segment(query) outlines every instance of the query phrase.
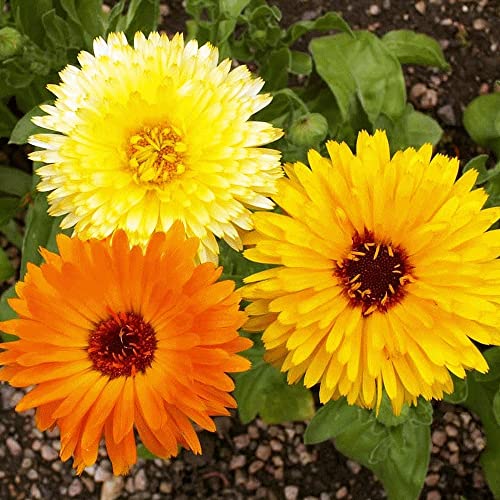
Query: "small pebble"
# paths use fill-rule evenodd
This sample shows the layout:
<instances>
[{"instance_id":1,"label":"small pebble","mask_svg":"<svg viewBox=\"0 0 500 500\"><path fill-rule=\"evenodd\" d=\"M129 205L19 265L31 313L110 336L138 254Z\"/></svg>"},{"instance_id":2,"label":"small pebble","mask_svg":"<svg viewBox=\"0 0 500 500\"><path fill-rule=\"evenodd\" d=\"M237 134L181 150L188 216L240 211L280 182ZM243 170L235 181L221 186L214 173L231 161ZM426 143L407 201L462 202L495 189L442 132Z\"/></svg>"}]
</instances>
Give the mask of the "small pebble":
<instances>
[{"instance_id":1,"label":"small pebble","mask_svg":"<svg viewBox=\"0 0 500 500\"><path fill-rule=\"evenodd\" d=\"M445 428L446 434L450 437L455 437L458 435L458 431L456 427L452 425L446 425Z\"/></svg>"},{"instance_id":2,"label":"small pebble","mask_svg":"<svg viewBox=\"0 0 500 500\"><path fill-rule=\"evenodd\" d=\"M248 470L249 474L253 475L264 467L264 462L263 462L259 460L256 460L252 462L248 468Z\"/></svg>"},{"instance_id":3,"label":"small pebble","mask_svg":"<svg viewBox=\"0 0 500 500\"><path fill-rule=\"evenodd\" d=\"M381 8L376 4L372 4L368 9L368 14L372 16L378 16L381 12Z\"/></svg>"},{"instance_id":4,"label":"small pebble","mask_svg":"<svg viewBox=\"0 0 500 500\"><path fill-rule=\"evenodd\" d=\"M271 447L268 445L260 444L262 445L259 445L255 453L256 457L263 461L267 461L270 458L271 454Z\"/></svg>"},{"instance_id":5,"label":"small pebble","mask_svg":"<svg viewBox=\"0 0 500 500\"><path fill-rule=\"evenodd\" d=\"M346 498L348 494L348 490L346 486L342 486L336 493L336 496L335 494L336 499L341 499Z\"/></svg>"},{"instance_id":6,"label":"small pebble","mask_svg":"<svg viewBox=\"0 0 500 500\"><path fill-rule=\"evenodd\" d=\"M12 456L17 456L21 455L22 451L22 447L21 446L15 439L9 436L6 440L6 444L9 451Z\"/></svg>"},{"instance_id":7,"label":"small pebble","mask_svg":"<svg viewBox=\"0 0 500 500\"><path fill-rule=\"evenodd\" d=\"M234 470L239 469L245 466L246 462L246 457L243 455L236 455L232 457L230 462L229 467L230 470Z\"/></svg>"},{"instance_id":8,"label":"small pebble","mask_svg":"<svg viewBox=\"0 0 500 500\"><path fill-rule=\"evenodd\" d=\"M361 466L356 462L351 460L347 460L347 466L353 474L357 474L360 472L361 468Z\"/></svg>"},{"instance_id":9,"label":"small pebble","mask_svg":"<svg viewBox=\"0 0 500 500\"><path fill-rule=\"evenodd\" d=\"M435 486L438 484L440 477L440 475L438 474L432 473L427 476L425 480L425 484L430 487Z\"/></svg>"},{"instance_id":10,"label":"small pebble","mask_svg":"<svg viewBox=\"0 0 500 500\"><path fill-rule=\"evenodd\" d=\"M41 499L42 497L40 490L36 484L32 484L31 488L30 489L30 494L32 499Z\"/></svg>"},{"instance_id":11,"label":"small pebble","mask_svg":"<svg viewBox=\"0 0 500 500\"><path fill-rule=\"evenodd\" d=\"M488 27L488 23L485 19L481 18L477 18L476 20L475 18L472 24L472 25L474 29L480 31L484 30Z\"/></svg>"},{"instance_id":12,"label":"small pebble","mask_svg":"<svg viewBox=\"0 0 500 500\"><path fill-rule=\"evenodd\" d=\"M435 430L432 434L432 441L436 446L441 447L446 443L447 437L445 432L440 430Z\"/></svg>"},{"instance_id":13,"label":"small pebble","mask_svg":"<svg viewBox=\"0 0 500 500\"><path fill-rule=\"evenodd\" d=\"M453 107L449 104L447 104L437 109L437 114L442 121L445 125L454 126L456 125L456 118L455 113Z\"/></svg>"},{"instance_id":14,"label":"small pebble","mask_svg":"<svg viewBox=\"0 0 500 500\"><path fill-rule=\"evenodd\" d=\"M289 485L284 488L284 493L286 500L297 500L299 492L299 486Z\"/></svg>"},{"instance_id":15,"label":"small pebble","mask_svg":"<svg viewBox=\"0 0 500 500\"><path fill-rule=\"evenodd\" d=\"M144 469L141 469L135 474L134 479L134 485L136 490L139 491L145 491L147 487L147 478Z\"/></svg>"},{"instance_id":16,"label":"small pebble","mask_svg":"<svg viewBox=\"0 0 500 500\"><path fill-rule=\"evenodd\" d=\"M426 500L441 500L441 495L439 491L435 490L432 490L427 493Z\"/></svg>"},{"instance_id":17,"label":"small pebble","mask_svg":"<svg viewBox=\"0 0 500 500\"><path fill-rule=\"evenodd\" d=\"M81 481L77 478L75 478L71 483L68 488L67 492L69 497L74 497L81 494L83 489L83 487Z\"/></svg>"},{"instance_id":18,"label":"small pebble","mask_svg":"<svg viewBox=\"0 0 500 500\"><path fill-rule=\"evenodd\" d=\"M424 15L426 12L426 5L424 1L419 1L415 3L415 8L419 14Z\"/></svg>"},{"instance_id":19,"label":"small pebble","mask_svg":"<svg viewBox=\"0 0 500 500\"><path fill-rule=\"evenodd\" d=\"M233 439L234 444L236 449L239 450L246 448L247 448L250 442L250 438L248 434L240 434L242 435L235 436Z\"/></svg>"},{"instance_id":20,"label":"small pebble","mask_svg":"<svg viewBox=\"0 0 500 500\"><path fill-rule=\"evenodd\" d=\"M111 478L105 481L102 486L100 500L115 500L120 497L123 490L124 484L124 480L122 476L112 476Z\"/></svg>"},{"instance_id":21,"label":"small pebble","mask_svg":"<svg viewBox=\"0 0 500 500\"><path fill-rule=\"evenodd\" d=\"M173 486L172 483L166 481L162 481L160 484L159 489L161 493L167 494L171 494L173 490Z\"/></svg>"},{"instance_id":22,"label":"small pebble","mask_svg":"<svg viewBox=\"0 0 500 500\"><path fill-rule=\"evenodd\" d=\"M41 454L42 458L46 461L53 461L57 459L58 458L58 454L56 450L50 446L46 444L41 447Z\"/></svg>"}]
</instances>

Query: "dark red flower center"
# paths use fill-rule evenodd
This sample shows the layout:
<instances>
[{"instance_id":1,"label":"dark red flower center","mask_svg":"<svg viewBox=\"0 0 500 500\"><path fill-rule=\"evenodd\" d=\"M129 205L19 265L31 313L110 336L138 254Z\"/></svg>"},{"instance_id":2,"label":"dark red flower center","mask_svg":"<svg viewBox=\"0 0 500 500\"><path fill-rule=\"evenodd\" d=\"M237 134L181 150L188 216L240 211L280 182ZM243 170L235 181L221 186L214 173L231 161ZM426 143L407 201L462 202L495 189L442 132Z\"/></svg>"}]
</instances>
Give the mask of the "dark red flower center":
<instances>
[{"instance_id":1,"label":"dark red flower center","mask_svg":"<svg viewBox=\"0 0 500 500\"><path fill-rule=\"evenodd\" d=\"M152 363L157 344L154 328L138 314L129 312L114 313L107 319L100 322L89 337L89 346L87 350L95 369L112 378L123 376L133 376L139 372L144 372Z\"/></svg>"},{"instance_id":2,"label":"dark red flower center","mask_svg":"<svg viewBox=\"0 0 500 500\"><path fill-rule=\"evenodd\" d=\"M395 248L390 245L376 242L371 234L367 233L362 238L358 234L354 237L351 251L343 261L337 262L336 274L341 280L345 287L345 292L353 305L362 306L364 316L368 315L377 310L385 312L389 308L401 300L405 294L405 284L412 281L411 268L405 253L401 248Z\"/></svg>"}]
</instances>

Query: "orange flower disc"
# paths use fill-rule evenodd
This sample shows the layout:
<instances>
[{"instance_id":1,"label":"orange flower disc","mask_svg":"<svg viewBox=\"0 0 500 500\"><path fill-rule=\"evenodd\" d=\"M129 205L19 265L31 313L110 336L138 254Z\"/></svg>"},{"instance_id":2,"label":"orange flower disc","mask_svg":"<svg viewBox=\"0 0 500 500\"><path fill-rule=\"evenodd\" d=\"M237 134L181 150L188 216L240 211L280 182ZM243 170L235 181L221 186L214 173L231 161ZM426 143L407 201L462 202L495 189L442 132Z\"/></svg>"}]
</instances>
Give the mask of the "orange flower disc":
<instances>
[{"instance_id":1,"label":"orange flower disc","mask_svg":"<svg viewBox=\"0 0 500 500\"><path fill-rule=\"evenodd\" d=\"M100 441L103 435L115 474L125 474L136 461L135 428L146 447L161 458L177 455L179 445L200 454L201 448L192 421L210 431L216 430L211 416L228 414L228 409L237 405L228 393L235 387L227 372L245 371L250 362L236 354L251 346L250 340L238 336L237 330L246 321L245 313L239 310L239 298L232 281L216 282L223 270L210 263L194 265L199 241L193 238L186 239L182 225L176 222L167 233L155 233L144 253L138 245L131 248L124 232L117 232L112 240L90 240L86 242L60 235L57 240L60 256L42 249L45 263L40 266L29 265L25 279L16 286L17 297L9 302L20 318L0 323L0 329L19 337L18 341L2 344L0 379L16 387L36 386L16 405L17 412L36 407L36 422L41 431L59 425L61 437L61 459L66 460L72 456L78 473L96 461Z\"/></svg>"}]
</instances>

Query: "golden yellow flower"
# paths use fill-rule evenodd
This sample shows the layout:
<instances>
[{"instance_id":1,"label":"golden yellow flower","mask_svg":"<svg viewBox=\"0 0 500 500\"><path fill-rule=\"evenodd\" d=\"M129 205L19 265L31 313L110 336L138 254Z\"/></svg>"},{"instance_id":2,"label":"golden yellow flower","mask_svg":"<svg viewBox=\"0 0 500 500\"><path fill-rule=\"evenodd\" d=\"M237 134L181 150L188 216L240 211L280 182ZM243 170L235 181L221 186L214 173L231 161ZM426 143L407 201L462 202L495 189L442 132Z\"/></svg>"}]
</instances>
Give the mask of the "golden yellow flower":
<instances>
[{"instance_id":1,"label":"golden yellow flower","mask_svg":"<svg viewBox=\"0 0 500 500\"><path fill-rule=\"evenodd\" d=\"M358 136L356 156L345 143L327 142L330 161L314 151L309 152L310 169L302 163L286 166L288 178L280 180L275 200L284 213L260 213L254 215L255 231L247 235L245 243L254 246L244 252L248 259L279 266L248 277L242 295L253 301L246 310L252 317L246 328L262 331L269 359L287 372L290 384L304 377L307 388L319 382L321 402L347 395L348 403L370 408L379 406L384 388L397 415L405 402L416 404L417 397L438 398L454 389L449 371L463 378L467 369L488 370L487 362L470 339L486 344L500 344L500 260L496 260L500 247L500 230L485 232L499 217L499 207L480 210L488 197L482 189L472 190L478 173L470 170L455 182L459 166L458 160L438 155L431 159L432 145L398 152L391 159L385 132L376 132L373 137L362 131Z\"/></svg>"},{"instance_id":2,"label":"golden yellow flower","mask_svg":"<svg viewBox=\"0 0 500 500\"><path fill-rule=\"evenodd\" d=\"M269 94L258 94L265 82L252 76L244 65L231 71L231 60L225 60L218 64L218 50L209 44L199 47L195 40L185 44L180 34L169 40L167 36L152 32L147 39L138 32L131 48L124 34L111 34L106 41L98 37L94 43L94 55L82 51L78 58L81 69L69 65L60 73L62 84L47 87L58 97L53 105L40 106L48 115L32 119L36 124L58 133L33 135L28 142L45 149L32 153L31 159L48 163L36 171L42 177L37 189L51 192L48 196L51 216L65 215L62 228L74 227L75 233L82 239L107 237L117 229L125 229L131 243L145 247L153 231L166 231L176 219L181 220L188 235L201 238L198 260L217 260L218 246L215 237L222 238L237 250L241 248L240 232L252 228L249 208L268 209L273 206L267 196L274 193L276 181L282 174L279 151L258 147L280 138L282 131L265 122L249 121L250 117L271 102Z\"/></svg>"}]
</instances>

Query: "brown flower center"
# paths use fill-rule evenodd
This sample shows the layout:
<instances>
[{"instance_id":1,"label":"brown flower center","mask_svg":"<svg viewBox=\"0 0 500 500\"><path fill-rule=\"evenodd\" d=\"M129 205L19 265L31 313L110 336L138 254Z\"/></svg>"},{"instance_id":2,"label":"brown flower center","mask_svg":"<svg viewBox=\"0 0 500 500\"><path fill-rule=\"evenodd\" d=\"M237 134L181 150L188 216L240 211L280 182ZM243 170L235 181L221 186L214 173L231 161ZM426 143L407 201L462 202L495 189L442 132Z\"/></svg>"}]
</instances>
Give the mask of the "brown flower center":
<instances>
[{"instance_id":1,"label":"brown flower center","mask_svg":"<svg viewBox=\"0 0 500 500\"><path fill-rule=\"evenodd\" d=\"M170 182L185 172L185 153L188 147L182 140L181 131L174 127L163 124L155 127L144 127L129 138L127 151L128 155L128 166L138 183L160 186Z\"/></svg>"},{"instance_id":2,"label":"brown flower center","mask_svg":"<svg viewBox=\"0 0 500 500\"><path fill-rule=\"evenodd\" d=\"M144 321L142 317L134 313L119 312L113 314L106 320L101 321L90 335L89 344L87 351L95 369L112 378L123 376L133 376L139 372L144 372L152 363L157 345L155 331L149 323Z\"/></svg>"},{"instance_id":3,"label":"brown flower center","mask_svg":"<svg viewBox=\"0 0 500 500\"><path fill-rule=\"evenodd\" d=\"M368 315L377 310L384 312L401 300L405 294L405 285L415 279L410 275L411 267L404 251L400 248L395 248L388 244L383 244L375 241L372 235L368 233L362 237L358 235L354 237L351 251L343 261L337 262L336 274L344 284L345 292L353 305L362 307L364 315Z\"/></svg>"}]
</instances>

